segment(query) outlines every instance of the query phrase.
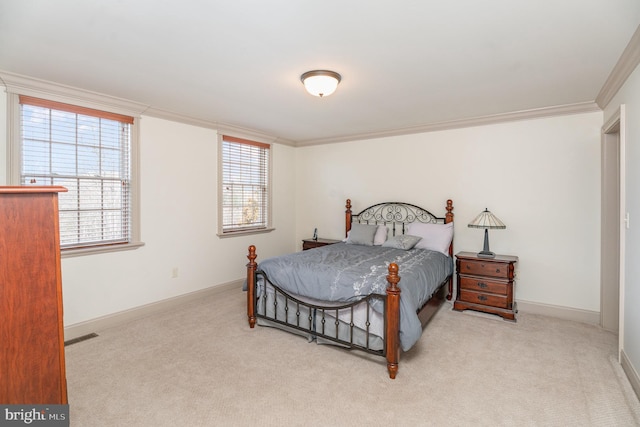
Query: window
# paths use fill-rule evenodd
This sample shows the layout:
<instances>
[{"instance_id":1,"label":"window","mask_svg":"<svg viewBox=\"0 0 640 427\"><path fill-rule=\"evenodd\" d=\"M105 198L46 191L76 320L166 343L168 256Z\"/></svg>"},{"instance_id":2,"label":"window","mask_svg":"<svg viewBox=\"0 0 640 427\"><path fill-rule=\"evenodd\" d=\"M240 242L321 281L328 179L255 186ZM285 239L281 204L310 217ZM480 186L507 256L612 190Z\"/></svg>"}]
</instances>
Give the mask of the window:
<instances>
[{"instance_id":1,"label":"window","mask_svg":"<svg viewBox=\"0 0 640 427\"><path fill-rule=\"evenodd\" d=\"M60 228L61 249L72 249L132 243L132 199L131 152L133 117L112 113L26 96L19 96L20 110L20 185L59 185L67 188L68 192L59 194Z\"/></svg>"},{"instance_id":2,"label":"window","mask_svg":"<svg viewBox=\"0 0 640 427\"><path fill-rule=\"evenodd\" d=\"M229 235L240 232L268 231L270 227L270 202L269 167L270 148L269 144L242 139L224 135L221 142L221 169L220 186L221 201L220 230L222 235Z\"/></svg>"}]
</instances>

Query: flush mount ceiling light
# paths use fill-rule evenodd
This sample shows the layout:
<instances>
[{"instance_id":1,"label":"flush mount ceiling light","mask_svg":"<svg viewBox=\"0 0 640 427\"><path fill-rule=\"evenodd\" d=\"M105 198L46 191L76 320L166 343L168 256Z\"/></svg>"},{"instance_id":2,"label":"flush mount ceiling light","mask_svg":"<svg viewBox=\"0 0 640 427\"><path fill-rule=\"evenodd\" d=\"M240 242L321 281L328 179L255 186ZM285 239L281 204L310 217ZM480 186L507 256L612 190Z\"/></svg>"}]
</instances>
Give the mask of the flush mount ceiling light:
<instances>
[{"instance_id":1,"label":"flush mount ceiling light","mask_svg":"<svg viewBox=\"0 0 640 427\"><path fill-rule=\"evenodd\" d=\"M322 97L330 95L336 90L338 84L341 80L341 76L335 72L327 70L315 70L309 71L301 75L301 80L304 85L306 90L312 95L319 97Z\"/></svg>"}]
</instances>

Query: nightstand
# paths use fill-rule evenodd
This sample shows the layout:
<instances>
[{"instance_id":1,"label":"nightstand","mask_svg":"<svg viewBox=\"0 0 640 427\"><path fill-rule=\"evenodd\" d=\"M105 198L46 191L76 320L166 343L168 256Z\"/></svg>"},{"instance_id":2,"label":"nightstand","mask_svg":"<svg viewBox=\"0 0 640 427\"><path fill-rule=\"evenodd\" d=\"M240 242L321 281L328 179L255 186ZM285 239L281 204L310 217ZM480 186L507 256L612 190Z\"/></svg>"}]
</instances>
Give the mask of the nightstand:
<instances>
[{"instance_id":1,"label":"nightstand","mask_svg":"<svg viewBox=\"0 0 640 427\"><path fill-rule=\"evenodd\" d=\"M484 312L501 316L506 320L516 321L517 305L514 298L514 275L515 265L518 261L518 257L506 255L497 255L493 258L479 258L476 253L466 252L461 252L456 255L457 285L456 298L453 309L460 311L468 309Z\"/></svg>"},{"instance_id":2,"label":"nightstand","mask_svg":"<svg viewBox=\"0 0 640 427\"><path fill-rule=\"evenodd\" d=\"M311 238L307 239L303 239L303 250L306 250L319 247L337 243L338 243L342 240L329 239L325 239L319 238L315 240Z\"/></svg>"}]
</instances>

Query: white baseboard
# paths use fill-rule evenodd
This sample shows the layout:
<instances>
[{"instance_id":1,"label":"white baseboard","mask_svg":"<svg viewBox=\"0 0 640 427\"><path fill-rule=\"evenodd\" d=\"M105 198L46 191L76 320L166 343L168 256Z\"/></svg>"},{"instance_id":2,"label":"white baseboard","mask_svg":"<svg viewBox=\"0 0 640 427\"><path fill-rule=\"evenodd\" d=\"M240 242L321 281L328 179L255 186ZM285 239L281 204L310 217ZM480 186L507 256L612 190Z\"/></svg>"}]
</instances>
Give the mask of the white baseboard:
<instances>
[{"instance_id":1,"label":"white baseboard","mask_svg":"<svg viewBox=\"0 0 640 427\"><path fill-rule=\"evenodd\" d=\"M208 288L152 303L82 322L65 327L64 335L66 341L80 337L147 316L154 313L176 307L186 303L200 299L207 296L233 289L241 290L243 282L243 280L240 280L214 286Z\"/></svg>"},{"instance_id":2,"label":"white baseboard","mask_svg":"<svg viewBox=\"0 0 640 427\"><path fill-rule=\"evenodd\" d=\"M638 399L640 399L640 377L637 371L633 366L623 349L620 352L620 363Z\"/></svg>"},{"instance_id":3,"label":"white baseboard","mask_svg":"<svg viewBox=\"0 0 640 427\"><path fill-rule=\"evenodd\" d=\"M542 315L591 324L600 325L600 312L553 305L517 300L518 311L522 312Z\"/></svg>"}]
</instances>

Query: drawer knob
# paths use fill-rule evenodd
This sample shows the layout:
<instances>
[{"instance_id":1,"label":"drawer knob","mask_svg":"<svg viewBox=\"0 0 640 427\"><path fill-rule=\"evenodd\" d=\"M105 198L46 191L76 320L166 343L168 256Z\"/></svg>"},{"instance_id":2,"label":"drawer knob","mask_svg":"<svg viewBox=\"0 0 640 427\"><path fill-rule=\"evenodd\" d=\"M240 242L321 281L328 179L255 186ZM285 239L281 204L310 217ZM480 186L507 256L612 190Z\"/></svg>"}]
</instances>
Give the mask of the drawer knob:
<instances>
[{"instance_id":1,"label":"drawer knob","mask_svg":"<svg viewBox=\"0 0 640 427\"><path fill-rule=\"evenodd\" d=\"M483 295L479 295L481 296L478 296L478 300L482 301L486 301L487 299L487 297Z\"/></svg>"},{"instance_id":2,"label":"drawer knob","mask_svg":"<svg viewBox=\"0 0 640 427\"><path fill-rule=\"evenodd\" d=\"M496 273L500 273L500 268L496 268Z\"/></svg>"},{"instance_id":3,"label":"drawer knob","mask_svg":"<svg viewBox=\"0 0 640 427\"><path fill-rule=\"evenodd\" d=\"M488 285L487 284L482 282L478 282L477 284L479 288L480 288L484 289L488 287Z\"/></svg>"}]
</instances>

